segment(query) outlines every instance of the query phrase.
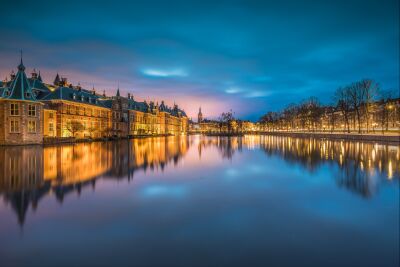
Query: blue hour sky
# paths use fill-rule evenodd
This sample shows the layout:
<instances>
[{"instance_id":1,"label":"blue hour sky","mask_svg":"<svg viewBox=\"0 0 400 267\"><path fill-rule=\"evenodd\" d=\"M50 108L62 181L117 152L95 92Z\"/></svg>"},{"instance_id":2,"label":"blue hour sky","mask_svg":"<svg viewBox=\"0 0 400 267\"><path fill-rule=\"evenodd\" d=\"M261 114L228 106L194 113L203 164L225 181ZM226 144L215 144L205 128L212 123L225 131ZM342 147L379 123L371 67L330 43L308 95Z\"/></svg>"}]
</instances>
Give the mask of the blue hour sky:
<instances>
[{"instance_id":1,"label":"blue hour sky","mask_svg":"<svg viewBox=\"0 0 400 267\"><path fill-rule=\"evenodd\" d=\"M20 49L24 50L24 62L29 72L34 68L39 69L45 81L52 82L57 71L70 82L114 94L118 85L125 96L129 91L139 100L164 100L171 105L175 102L187 112L190 117L196 117L199 105L206 117L216 117L222 112L232 109L239 118L255 120L268 110L278 110L292 102L297 102L309 96L316 96L325 104L329 104L334 91L339 86L364 78L374 78L384 89L399 90L399 5L398 0L375 1L369 0L302 1L298 0L270 1L117 1L103 2L39 1L2 1L0 16L0 78L4 79L18 63Z\"/></svg>"}]
</instances>

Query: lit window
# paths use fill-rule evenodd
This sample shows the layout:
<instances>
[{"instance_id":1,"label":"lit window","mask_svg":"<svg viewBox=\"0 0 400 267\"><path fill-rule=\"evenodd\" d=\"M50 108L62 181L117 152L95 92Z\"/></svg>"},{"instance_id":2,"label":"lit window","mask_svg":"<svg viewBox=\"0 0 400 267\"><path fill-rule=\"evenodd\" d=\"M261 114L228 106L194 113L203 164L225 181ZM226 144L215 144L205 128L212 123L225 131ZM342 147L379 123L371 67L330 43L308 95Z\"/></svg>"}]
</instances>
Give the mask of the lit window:
<instances>
[{"instance_id":1,"label":"lit window","mask_svg":"<svg viewBox=\"0 0 400 267\"><path fill-rule=\"evenodd\" d=\"M49 131L52 132L54 131L54 125L51 121L49 124Z\"/></svg>"},{"instance_id":2,"label":"lit window","mask_svg":"<svg viewBox=\"0 0 400 267\"><path fill-rule=\"evenodd\" d=\"M11 119L10 122L10 132L13 133L19 133L20 129L19 131L19 120L13 119Z\"/></svg>"},{"instance_id":3,"label":"lit window","mask_svg":"<svg viewBox=\"0 0 400 267\"><path fill-rule=\"evenodd\" d=\"M36 116L36 106L34 105L28 105L28 116Z\"/></svg>"},{"instance_id":4,"label":"lit window","mask_svg":"<svg viewBox=\"0 0 400 267\"><path fill-rule=\"evenodd\" d=\"M18 116L19 114L19 104L17 103L11 103L10 106L10 115L13 116Z\"/></svg>"},{"instance_id":5,"label":"lit window","mask_svg":"<svg viewBox=\"0 0 400 267\"><path fill-rule=\"evenodd\" d=\"M31 133L35 133L36 131L36 121L28 121L28 132Z\"/></svg>"},{"instance_id":6,"label":"lit window","mask_svg":"<svg viewBox=\"0 0 400 267\"><path fill-rule=\"evenodd\" d=\"M51 111L49 114L49 119L53 119L54 115Z\"/></svg>"}]
</instances>

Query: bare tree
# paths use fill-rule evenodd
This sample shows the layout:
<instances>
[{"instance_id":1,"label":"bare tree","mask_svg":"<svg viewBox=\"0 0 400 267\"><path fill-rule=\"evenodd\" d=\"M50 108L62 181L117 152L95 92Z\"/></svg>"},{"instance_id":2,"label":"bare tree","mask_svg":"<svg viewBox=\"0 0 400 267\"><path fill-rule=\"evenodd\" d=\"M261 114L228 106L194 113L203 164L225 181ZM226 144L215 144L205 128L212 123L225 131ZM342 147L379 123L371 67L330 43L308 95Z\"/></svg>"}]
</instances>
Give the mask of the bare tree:
<instances>
[{"instance_id":1,"label":"bare tree","mask_svg":"<svg viewBox=\"0 0 400 267\"><path fill-rule=\"evenodd\" d=\"M363 90L364 102L364 106L365 116L366 120L367 132L369 131L369 124L370 118L371 108L377 97L379 92L379 86L377 83L370 79L365 79L361 81L360 82L361 90Z\"/></svg>"},{"instance_id":2,"label":"bare tree","mask_svg":"<svg viewBox=\"0 0 400 267\"><path fill-rule=\"evenodd\" d=\"M348 94L351 106L355 110L357 118L358 128L358 132L361 133L361 107L364 101L365 97L365 91L363 88L363 83L361 82L357 82L353 83L347 87L346 92Z\"/></svg>"},{"instance_id":3,"label":"bare tree","mask_svg":"<svg viewBox=\"0 0 400 267\"><path fill-rule=\"evenodd\" d=\"M341 87L336 90L335 95L335 100L337 108L340 110L344 118L345 128L347 128L347 132L350 133L349 118L350 109L351 103L347 88L343 88Z\"/></svg>"},{"instance_id":4,"label":"bare tree","mask_svg":"<svg viewBox=\"0 0 400 267\"><path fill-rule=\"evenodd\" d=\"M220 123L220 130L221 132L221 128L225 125L230 133L232 129L232 122L236 119L234 118L234 114L231 109L229 112L224 112L220 115L218 119Z\"/></svg>"},{"instance_id":5,"label":"bare tree","mask_svg":"<svg viewBox=\"0 0 400 267\"><path fill-rule=\"evenodd\" d=\"M65 129L70 132L73 137L75 137L77 133L78 133L83 130L84 130L84 127L82 123L74 120L75 121L71 121L67 122Z\"/></svg>"}]
</instances>

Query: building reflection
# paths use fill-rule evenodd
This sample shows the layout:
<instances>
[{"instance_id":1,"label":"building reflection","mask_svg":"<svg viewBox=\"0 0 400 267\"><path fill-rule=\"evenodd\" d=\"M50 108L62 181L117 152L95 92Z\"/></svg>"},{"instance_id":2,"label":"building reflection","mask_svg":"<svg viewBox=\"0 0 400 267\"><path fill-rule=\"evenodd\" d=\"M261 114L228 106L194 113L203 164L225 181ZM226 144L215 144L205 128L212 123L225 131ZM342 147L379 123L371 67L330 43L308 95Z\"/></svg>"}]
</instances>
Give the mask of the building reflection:
<instances>
[{"instance_id":1,"label":"building reflection","mask_svg":"<svg viewBox=\"0 0 400 267\"><path fill-rule=\"evenodd\" d=\"M83 187L88 186L95 188L96 180L101 177L116 179L131 179L136 171L140 169L147 170L163 169L170 163L176 164L189 148L188 138L184 136L171 136L142 139L124 140L116 142L97 142L49 147L33 146L0 147L0 192L6 203L10 204L17 214L19 223L23 224L28 210L30 206L35 210L41 198L47 195L54 195L58 201L62 203L66 195L73 192L80 194Z\"/></svg>"},{"instance_id":2,"label":"building reflection","mask_svg":"<svg viewBox=\"0 0 400 267\"><path fill-rule=\"evenodd\" d=\"M364 197L371 197L377 190L379 177L384 176L388 182L393 179L399 179L400 175L400 149L398 145L353 142L333 140L327 140L308 138L297 138L277 136L259 135L249 135L242 137L224 137L212 138L203 136L199 138L198 147L199 156L206 147L211 146L217 147L222 157L230 159L234 155L235 151L239 151L244 148L249 149L261 149L269 156L278 156L293 165L298 164L303 167L311 173L317 171L324 164L336 164L338 171L335 177L338 186L343 187Z\"/></svg>"},{"instance_id":3,"label":"building reflection","mask_svg":"<svg viewBox=\"0 0 400 267\"><path fill-rule=\"evenodd\" d=\"M137 171L163 171L167 165L176 164L186 155L190 147L197 148L198 157L210 156L209 151L204 151L209 147L214 148L221 158L229 160L242 150L262 149L268 157L278 157L291 164L300 166L311 173L318 171L323 166L328 166L330 171L334 171L333 176L338 186L356 193L364 197L372 197L381 183L380 178L386 177L383 182L398 181L400 174L400 147L394 145L325 140L293 138L288 137L256 135L252 136L236 137L176 136L102 142L84 143L51 147L29 146L0 147L0 194L16 213L20 224L24 223L25 217L29 208L35 210L43 197L48 196L55 197L61 204L67 195L72 193L80 194L83 187L90 187L94 189L99 178L106 179L132 179ZM200 161L196 158L187 157L188 160Z\"/></svg>"}]
</instances>

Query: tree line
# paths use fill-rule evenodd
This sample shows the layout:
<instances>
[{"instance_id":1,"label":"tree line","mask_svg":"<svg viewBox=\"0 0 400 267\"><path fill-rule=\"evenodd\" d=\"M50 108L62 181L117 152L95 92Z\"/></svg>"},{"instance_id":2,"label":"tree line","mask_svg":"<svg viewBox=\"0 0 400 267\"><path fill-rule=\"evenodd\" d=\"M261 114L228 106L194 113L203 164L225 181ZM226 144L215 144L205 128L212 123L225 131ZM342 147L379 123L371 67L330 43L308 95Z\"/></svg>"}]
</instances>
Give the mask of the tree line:
<instances>
[{"instance_id":1,"label":"tree line","mask_svg":"<svg viewBox=\"0 0 400 267\"><path fill-rule=\"evenodd\" d=\"M371 79L364 79L339 88L338 88L332 97L332 101L330 105L322 105L317 97L311 97L296 104L293 103L286 106L283 110L276 112L268 112L260 118L259 122L266 127L268 131L282 130L291 131L299 130L316 131L345 131L349 133L353 130L360 133L364 131L369 132L379 128L383 131L398 127L398 124L400 115L398 94L396 95L390 90L381 90L379 84Z\"/></svg>"}]
</instances>

